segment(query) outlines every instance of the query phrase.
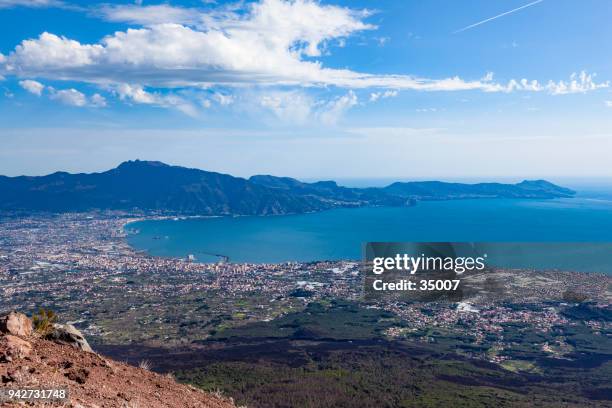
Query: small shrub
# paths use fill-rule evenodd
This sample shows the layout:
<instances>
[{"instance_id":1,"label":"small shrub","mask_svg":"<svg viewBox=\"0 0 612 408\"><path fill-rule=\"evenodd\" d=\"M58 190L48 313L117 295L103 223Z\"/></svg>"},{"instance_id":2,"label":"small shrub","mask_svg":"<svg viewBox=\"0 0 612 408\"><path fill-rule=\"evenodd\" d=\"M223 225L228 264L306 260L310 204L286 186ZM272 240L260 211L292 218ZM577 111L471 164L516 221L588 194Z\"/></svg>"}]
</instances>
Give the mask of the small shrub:
<instances>
[{"instance_id":1,"label":"small shrub","mask_svg":"<svg viewBox=\"0 0 612 408\"><path fill-rule=\"evenodd\" d=\"M150 371L152 367L152 363L148 360L143 360L139 362L139 368L149 371Z\"/></svg>"},{"instance_id":2,"label":"small shrub","mask_svg":"<svg viewBox=\"0 0 612 408\"><path fill-rule=\"evenodd\" d=\"M56 313L49 309L40 308L37 314L33 315L32 319L35 332L41 336L45 336L51 333L53 326L53 324L57 322L58 318Z\"/></svg>"}]
</instances>

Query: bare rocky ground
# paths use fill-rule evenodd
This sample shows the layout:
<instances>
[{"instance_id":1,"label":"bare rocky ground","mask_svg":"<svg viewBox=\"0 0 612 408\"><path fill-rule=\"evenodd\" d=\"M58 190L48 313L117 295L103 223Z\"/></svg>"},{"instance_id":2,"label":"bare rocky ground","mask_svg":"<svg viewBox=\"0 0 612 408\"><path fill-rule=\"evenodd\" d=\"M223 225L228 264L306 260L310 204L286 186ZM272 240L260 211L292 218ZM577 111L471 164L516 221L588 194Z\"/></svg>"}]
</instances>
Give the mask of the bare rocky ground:
<instances>
[{"instance_id":1,"label":"bare rocky ground","mask_svg":"<svg viewBox=\"0 0 612 408\"><path fill-rule=\"evenodd\" d=\"M68 400L42 403L28 403L0 402L0 407L27 406L44 407L53 406L79 408L108 408L113 407L132 408L185 407L220 408L236 407L230 399L206 393L195 388L177 383L172 377L159 375L145 369L132 366L106 358L93 352L88 352L82 342L74 342L66 335L51 336L53 341L43 339L40 335L32 331L32 323L26 316L18 313L12 313L8 316L0 317L0 388L14 389L27 388L67 388L69 395Z\"/></svg>"}]
</instances>

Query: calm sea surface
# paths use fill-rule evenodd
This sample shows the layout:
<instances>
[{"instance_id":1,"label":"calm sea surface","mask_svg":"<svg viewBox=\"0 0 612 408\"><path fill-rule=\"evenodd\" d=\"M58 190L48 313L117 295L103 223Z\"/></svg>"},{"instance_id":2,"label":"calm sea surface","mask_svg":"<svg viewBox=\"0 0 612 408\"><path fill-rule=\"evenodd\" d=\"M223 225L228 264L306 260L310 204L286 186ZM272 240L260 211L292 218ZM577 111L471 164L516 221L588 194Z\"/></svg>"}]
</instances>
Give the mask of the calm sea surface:
<instances>
[{"instance_id":1,"label":"calm sea surface","mask_svg":"<svg viewBox=\"0 0 612 408\"><path fill-rule=\"evenodd\" d=\"M234 262L271 262L346 259L360 259L362 243L369 241L498 241L515 242L519 241L540 242L612 242L612 197L590 193L571 199L537 200L509 199L456 200L418 203L415 207L399 208L386 207L332 210L311 214L263 217L230 217L144 221L131 224L126 228L139 231L128 236L129 243L135 248L156 256L184 257L191 253L200 261L215 261L215 255L224 255ZM545 265L557 267L552 253ZM612 254L599 252L598 257L609 257L612 265Z\"/></svg>"}]
</instances>

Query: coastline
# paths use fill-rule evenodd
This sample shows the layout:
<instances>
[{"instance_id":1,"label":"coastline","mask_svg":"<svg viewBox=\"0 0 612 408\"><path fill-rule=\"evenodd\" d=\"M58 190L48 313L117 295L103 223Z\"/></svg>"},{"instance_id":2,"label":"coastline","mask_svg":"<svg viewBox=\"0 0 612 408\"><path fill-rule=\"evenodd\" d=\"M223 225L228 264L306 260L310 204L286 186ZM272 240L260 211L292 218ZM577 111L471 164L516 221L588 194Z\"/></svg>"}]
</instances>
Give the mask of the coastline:
<instances>
[{"instance_id":1,"label":"coastline","mask_svg":"<svg viewBox=\"0 0 612 408\"><path fill-rule=\"evenodd\" d=\"M137 235L129 238L131 245L154 256L182 257L199 252L223 254L240 263L314 262L318 260L361 260L361 243L366 242L520 242L581 243L588 242L605 244L612 241L612 206L601 206L597 204L563 199L554 203L547 200L496 200L467 200L425 203L415 208L378 207L374 208L341 209L282 217L250 216L240 217L189 217L186 223L150 224ZM152 236L169 236L170 240L152 240ZM508 214L505 218L499 217L501 213ZM560 269L555 265L547 269ZM593 226L585 229L584 224ZM162 217L166 220L173 217Z\"/></svg>"}]
</instances>

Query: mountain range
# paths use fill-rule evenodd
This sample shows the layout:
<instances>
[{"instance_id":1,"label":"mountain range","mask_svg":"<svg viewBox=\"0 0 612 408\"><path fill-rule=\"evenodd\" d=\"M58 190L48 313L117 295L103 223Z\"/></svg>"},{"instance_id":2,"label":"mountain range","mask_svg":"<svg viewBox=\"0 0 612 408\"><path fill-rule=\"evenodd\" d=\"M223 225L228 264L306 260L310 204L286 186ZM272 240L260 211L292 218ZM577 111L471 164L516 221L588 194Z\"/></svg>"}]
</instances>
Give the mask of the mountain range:
<instances>
[{"instance_id":1,"label":"mountain range","mask_svg":"<svg viewBox=\"0 0 612 408\"><path fill-rule=\"evenodd\" d=\"M44 176L22 176L14 177L0 176L0 210L11 211L23 211L66 212L96 210L134 210L189 215L268 215L312 212L334 208L370 206L410 206L421 200L440 200L478 198L531 198L544 199L574 196L575 192L543 180L526 180L516 184L488 183L469 184L432 181L396 182L385 187L355 188L340 186L335 181L323 181L308 183L291 178L266 175L256 175L247 179L219 173L168 165L160 162L135 160L125 162L113 169L104 172L71 174L66 172L58 172Z\"/></svg>"}]
</instances>

